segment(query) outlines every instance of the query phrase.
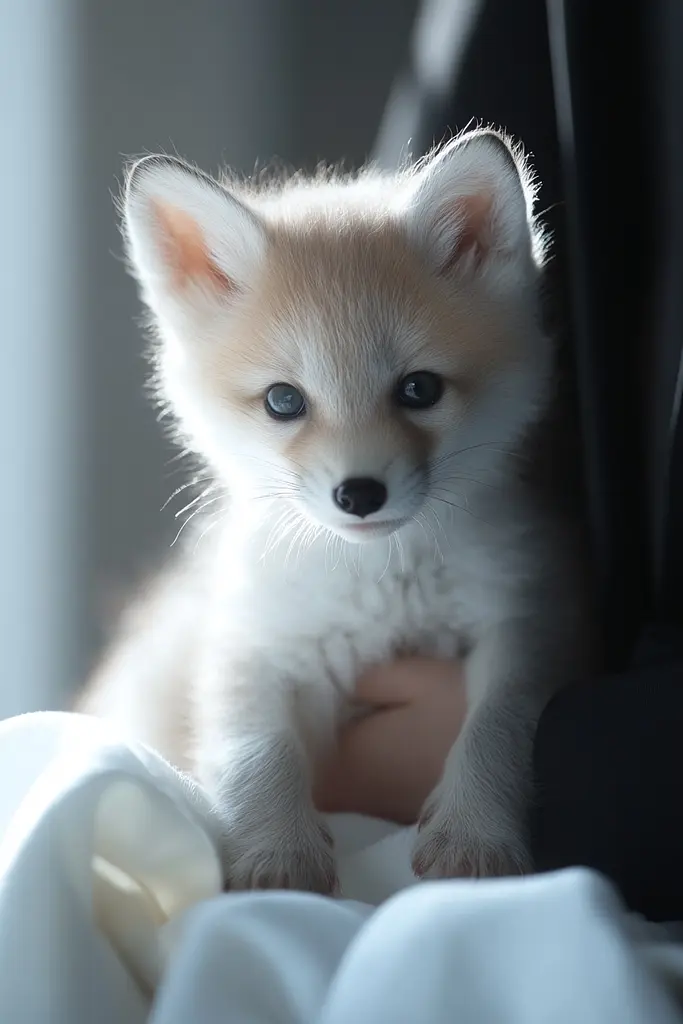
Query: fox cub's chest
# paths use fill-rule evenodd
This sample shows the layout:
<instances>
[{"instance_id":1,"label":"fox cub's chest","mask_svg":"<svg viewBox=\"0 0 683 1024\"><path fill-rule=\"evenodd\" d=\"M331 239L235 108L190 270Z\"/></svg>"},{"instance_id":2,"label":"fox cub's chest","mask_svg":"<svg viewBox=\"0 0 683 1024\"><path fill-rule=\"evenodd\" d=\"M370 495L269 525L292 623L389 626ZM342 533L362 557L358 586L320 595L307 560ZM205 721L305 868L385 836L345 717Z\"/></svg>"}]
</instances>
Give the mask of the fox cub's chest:
<instances>
[{"instance_id":1,"label":"fox cub's chest","mask_svg":"<svg viewBox=\"0 0 683 1024\"><path fill-rule=\"evenodd\" d=\"M331 639L343 633L362 659L370 661L395 654L424 653L453 658L459 652L465 624L461 612L455 575L447 566L422 565L386 573L381 580L358 579L350 581L348 599L343 608L331 609L327 632Z\"/></svg>"},{"instance_id":2,"label":"fox cub's chest","mask_svg":"<svg viewBox=\"0 0 683 1024\"><path fill-rule=\"evenodd\" d=\"M218 583L222 598L217 626L230 647L270 653L282 663L307 661L322 656L325 661L352 668L381 661L403 652L455 657L471 639L491 597L481 558L474 557L475 546L458 537L438 550L419 531L402 536L402 544L350 546L341 555L327 550L323 542L281 560L277 551L266 553L258 535L244 546L230 545L228 560L220 559Z\"/></svg>"},{"instance_id":3,"label":"fox cub's chest","mask_svg":"<svg viewBox=\"0 0 683 1024\"><path fill-rule=\"evenodd\" d=\"M336 660L346 648L362 663L380 661L397 653L432 653L447 657L457 655L468 620L455 567L432 557L422 559L405 559L379 568L366 564L317 565L311 560L278 573L275 568L242 578L242 586L233 587L225 618L236 630L238 636L260 636L264 645L299 644L308 640L323 654Z\"/></svg>"}]
</instances>

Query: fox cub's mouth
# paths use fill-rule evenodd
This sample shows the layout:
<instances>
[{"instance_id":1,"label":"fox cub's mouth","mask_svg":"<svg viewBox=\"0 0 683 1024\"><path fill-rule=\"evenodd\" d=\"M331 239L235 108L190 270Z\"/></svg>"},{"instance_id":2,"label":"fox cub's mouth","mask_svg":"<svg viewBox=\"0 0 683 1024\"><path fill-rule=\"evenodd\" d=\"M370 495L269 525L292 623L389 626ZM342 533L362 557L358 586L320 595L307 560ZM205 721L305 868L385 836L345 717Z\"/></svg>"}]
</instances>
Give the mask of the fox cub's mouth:
<instances>
[{"instance_id":1,"label":"fox cub's mouth","mask_svg":"<svg viewBox=\"0 0 683 1024\"><path fill-rule=\"evenodd\" d=\"M366 541L383 537L387 537L394 533L407 523L406 517L370 522L356 523L335 527L336 532L344 538L357 541Z\"/></svg>"}]
</instances>

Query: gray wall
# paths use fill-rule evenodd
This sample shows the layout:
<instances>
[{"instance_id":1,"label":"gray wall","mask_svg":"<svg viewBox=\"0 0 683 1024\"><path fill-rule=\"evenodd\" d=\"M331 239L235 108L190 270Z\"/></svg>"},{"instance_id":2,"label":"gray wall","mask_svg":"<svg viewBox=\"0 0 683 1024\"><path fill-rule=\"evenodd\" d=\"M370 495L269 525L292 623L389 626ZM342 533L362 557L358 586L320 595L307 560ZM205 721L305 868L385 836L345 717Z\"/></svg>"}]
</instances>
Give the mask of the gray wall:
<instances>
[{"instance_id":1,"label":"gray wall","mask_svg":"<svg viewBox=\"0 0 683 1024\"><path fill-rule=\"evenodd\" d=\"M125 157L156 149L174 150L213 171L226 162L245 172L275 155L292 164L309 166L321 159L359 163L371 148L394 73L405 54L416 0L116 0L0 0L0 110L3 114L2 195L12 197L11 230L23 264L17 269L6 249L0 271L13 271L10 316L3 339L12 372L0 382L5 407L0 408L0 435L20 437L19 449L11 448L0 495L0 536L6 568L0 605L10 669L0 695L0 715L61 702L85 672L101 642L117 600L143 571L156 563L174 535L173 508L160 513L161 505L183 478L168 463L171 454L142 388L146 372L134 285L125 274L112 202Z\"/></svg>"},{"instance_id":2,"label":"gray wall","mask_svg":"<svg viewBox=\"0 0 683 1024\"><path fill-rule=\"evenodd\" d=\"M83 452L78 408L84 384L76 345L80 321L76 218L77 114L75 10L48 0L0 0L0 194L3 206L0 239L0 291L2 372L0 376L0 623L0 717L34 709L60 698L67 688L82 647L83 617L78 614L75 597L82 577L80 553Z\"/></svg>"}]
</instances>

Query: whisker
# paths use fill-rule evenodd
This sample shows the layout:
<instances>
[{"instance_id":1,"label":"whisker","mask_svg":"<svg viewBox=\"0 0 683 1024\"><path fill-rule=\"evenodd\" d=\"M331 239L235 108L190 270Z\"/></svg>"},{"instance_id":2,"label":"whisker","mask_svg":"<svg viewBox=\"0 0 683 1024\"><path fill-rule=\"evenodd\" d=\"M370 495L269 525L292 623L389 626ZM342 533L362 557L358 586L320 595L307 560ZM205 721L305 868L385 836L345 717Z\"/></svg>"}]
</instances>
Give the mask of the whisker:
<instances>
[{"instance_id":1,"label":"whisker","mask_svg":"<svg viewBox=\"0 0 683 1024\"><path fill-rule=\"evenodd\" d=\"M260 494L252 494L250 497L254 500L283 500L296 498L299 492L295 490L281 490L277 491L271 491Z\"/></svg>"},{"instance_id":2,"label":"whisker","mask_svg":"<svg viewBox=\"0 0 683 1024\"><path fill-rule=\"evenodd\" d=\"M507 444L504 441L500 442L492 441L490 442L483 442L463 448L455 450L451 452L445 453L432 462L431 467L433 469L452 459L469 452L484 448L499 454L503 454L520 459L524 461L528 461L528 457L519 452L499 446Z\"/></svg>"},{"instance_id":3,"label":"whisker","mask_svg":"<svg viewBox=\"0 0 683 1024\"><path fill-rule=\"evenodd\" d=\"M427 532L424 523L420 517L424 514L420 512L411 516L412 521L413 521L420 526L426 539L428 539Z\"/></svg>"},{"instance_id":4,"label":"whisker","mask_svg":"<svg viewBox=\"0 0 683 1024\"><path fill-rule=\"evenodd\" d=\"M328 530L325 544L324 555L325 568L327 572L327 570L329 551L330 553L330 547L333 538L333 534Z\"/></svg>"},{"instance_id":5,"label":"whisker","mask_svg":"<svg viewBox=\"0 0 683 1024\"><path fill-rule=\"evenodd\" d=\"M480 517L475 515L470 509L432 493L428 496L452 508L466 513L472 517L482 522L487 522Z\"/></svg>"},{"instance_id":6,"label":"whisker","mask_svg":"<svg viewBox=\"0 0 683 1024\"><path fill-rule=\"evenodd\" d=\"M298 527L291 541L284 559L283 568L286 573L287 570L289 559L296 545L303 533L306 529L307 525L306 521L300 515L298 516L299 522Z\"/></svg>"},{"instance_id":7,"label":"whisker","mask_svg":"<svg viewBox=\"0 0 683 1024\"><path fill-rule=\"evenodd\" d=\"M399 534L396 533L392 535L395 536L397 548L399 553L400 560L401 566L401 572L405 574L405 552L403 542Z\"/></svg>"},{"instance_id":8,"label":"whisker","mask_svg":"<svg viewBox=\"0 0 683 1024\"><path fill-rule=\"evenodd\" d=\"M384 569L378 580L378 585L382 581L386 574L389 568L391 560L393 543L394 535L390 534L388 538L388 554L387 561L385 565Z\"/></svg>"},{"instance_id":9,"label":"whisker","mask_svg":"<svg viewBox=\"0 0 683 1024\"><path fill-rule=\"evenodd\" d=\"M442 477L432 477L432 481L438 484L446 483L450 481L461 481L471 483L482 487L486 487L495 490L500 491L504 489L499 485L484 481L471 477L465 476L458 474L452 474Z\"/></svg>"},{"instance_id":10,"label":"whisker","mask_svg":"<svg viewBox=\"0 0 683 1024\"><path fill-rule=\"evenodd\" d=\"M174 518L179 518L183 513L187 511L209 494L214 488L211 487L206 489L180 510L174 514ZM197 511L199 511L211 504L222 499L223 495L219 494L203 503Z\"/></svg>"},{"instance_id":11,"label":"whisker","mask_svg":"<svg viewBox=\"0 0 683 1024\"><path fill-rule=\"evenodd\" d=\"M172 465L180 461L189 456L196 454L190 449L183 449L167 460L165 464L167 466Z\"/></svg>"},{"instance_id":12,"label":"whisker","mask_svg":"<svg viewBox=\"0 0 683 1024\"><path fill-rule=\"evenodd\" d=\"M170 468L164 466L164 479L170 479L182 473L187 475L189 468L187 463L176 465ZM198 472L192 476L192 480L202 478L207 481L213 478L214 474L203 468L201 474ZM199 466L196 468L199 470Z\"/></svg>"},{"instance_id":13,"label":"whisker","mask_svg":"<svg viewBox=\"0 0 683 1024\"><path fill-rule=\"evenodd\" d=\"M436 524L440 530L445 542L448 544L449 548L451 547L451 540L445 530L440 518L435 509L431 505L427 505L427 509L431 512Z\"/></svg>"},{"instance_id":14,"label":"whisker","mask_svg":"<svg viewBox=\"0 0 683 1024\"><path fill-rule=\"evenodd\" d=\"M435 551L435 561L437 555L440 557L442 564L446 561L435 531L432 525L428 521L424 512L419 512L416 521L419 522L426 537L428 528L433 539ZM440 521L431 507L429 509L434 515L438 525L444 535L444 538L448 541L447 536Z\"/></svg>"},{"instance_id":15,"label":"whisker","mask_svg":"<svg viewBox=\"0 0 683 1024\"><path fill-rule=\"evenodd\" d=\"M272 550L279 545L279 544L290 531L297 522L297 515L296 510L290 506L284 508L279 515L269 532L261 559L264 560Z\"/></svg>"},{"instance_id":16,"label":"whisker","mask_svg":"<svg viewBox=\"0 0 683 1024\"><path fill-rule=\"evenodd\" d=\"M207 478L203 480L197 478L193 478L175 489L163 504L160 511L164 511L170 502L178 495L189 488L205 482Z\"/></svg>"},{"instance_id":17,"label":"whisker","mask_svg":"<svg viewBox=\"0 0 683 1024\"><path fill-rule=\"evenodd\" d=\"M306 549L308 543L308 539L311 533L315 528L312 524L304 520L296 539L296 544L294 549L296 556L294 566L296 572L299 567L301 558L303 553Z\"/></svg>"},{"instance_id":18,"label":"whisker","mask_svg":"<svg viewBox=\"0 0 683 1024\"><path fill-rule=\"evenodd\" d=\"M298 570L302 556L308 545L312 530L315 534L315 526L309 522L303 531L299 542L297 546L297 550L296 559L294 564L295 570Z\"/></svg>"},{"instance_id":19,"label":"whisker","mask_svg":"<svg viewBox=\"0 0 683 1024\"><path fill-rule=\"evenodd\" d=\"M218 518L213 519L202 532L197 541L194 548L194 552L195 554L200 544L205 537L217 524L221 522L221 518L217 517Z\"/></svg>"},{"instance_id":20,"label":"whisker","mask_svg":"<svg viewBox=\"0 0 683 1024\"><path fill-rule=\"evenodd\" d=\"M338 569L342 554L345 547L346 546L342 538L337 535L334 535L334 544L339 546L339 553L336 561L331 571L333 572Z\"/></svg>"},{"instance_id":21,"label":"whisker","mask_svg":"<svg viewBox=\"0 0 683 1024\"><path fill-rule=\"evenodd\" d=\"M324 532L324 526L318 525L315 530L310 540L309 547L313 547L313 546L322 535Z\"/></svg>"},{"instance_id":22,"label":"whisker","mask_svg":"<svg viewBox=\"0 0 683 1024\"><path fill-rule=\"evenodd\" d=\"M250 455L245 453L240 453L239 458L248 460L273 469L279 474L290 477L295 480L299 480L301 475L283 466L262 457ZM304 472L304 466L298 467Z\"/></svg>"},{"instance_id":23,"label":"whisker","mask_svg":"<svg viewBox=\"0 0 683 1024\"><path fill-rule=\"evenodd\" d=\"M170 546L173 547L177 542L187 526L201 511L201 509L196 509L182 524ZM224 514L222 509L208 515L218 516Z\"/></svg>"}]
</instances>

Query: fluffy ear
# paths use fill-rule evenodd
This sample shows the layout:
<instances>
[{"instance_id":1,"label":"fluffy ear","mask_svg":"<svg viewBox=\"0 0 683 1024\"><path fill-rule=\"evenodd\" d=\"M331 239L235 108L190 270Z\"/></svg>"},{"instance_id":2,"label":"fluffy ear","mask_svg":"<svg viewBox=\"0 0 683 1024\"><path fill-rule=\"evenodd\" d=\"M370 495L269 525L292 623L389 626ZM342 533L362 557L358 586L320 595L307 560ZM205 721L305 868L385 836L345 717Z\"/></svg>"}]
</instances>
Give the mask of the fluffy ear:
<instances>
[{"instance_id":1,"label":"fluffy ear","mask_svg":"<svg viewBox=\"0 0 683 1024\"><path fill-rule=\"evenodd\" d=\"M215 301L226 302L246 288L264 253L266 245L265 230L254 214L217 182L175 158L154 156L143 158L132 167L127 177L123 202L124 229L130 258L148 304L162 318L169 309Z\"/></svg>"},{"instance_id":2,"label":"fluffy ear","mask_svg":"<svg viewBox=\"0 0 683 1024\"><path fill-rule=\"evenodd\" d=\"M483 274L495 286L512 287L529 278L533 268L530 217L533 192L521 166L503 138L491 131L476 131L455 139L424 164L411 180L408 207L408 224L410 233L439 274Z\"/></svg>"}]
</instances>

